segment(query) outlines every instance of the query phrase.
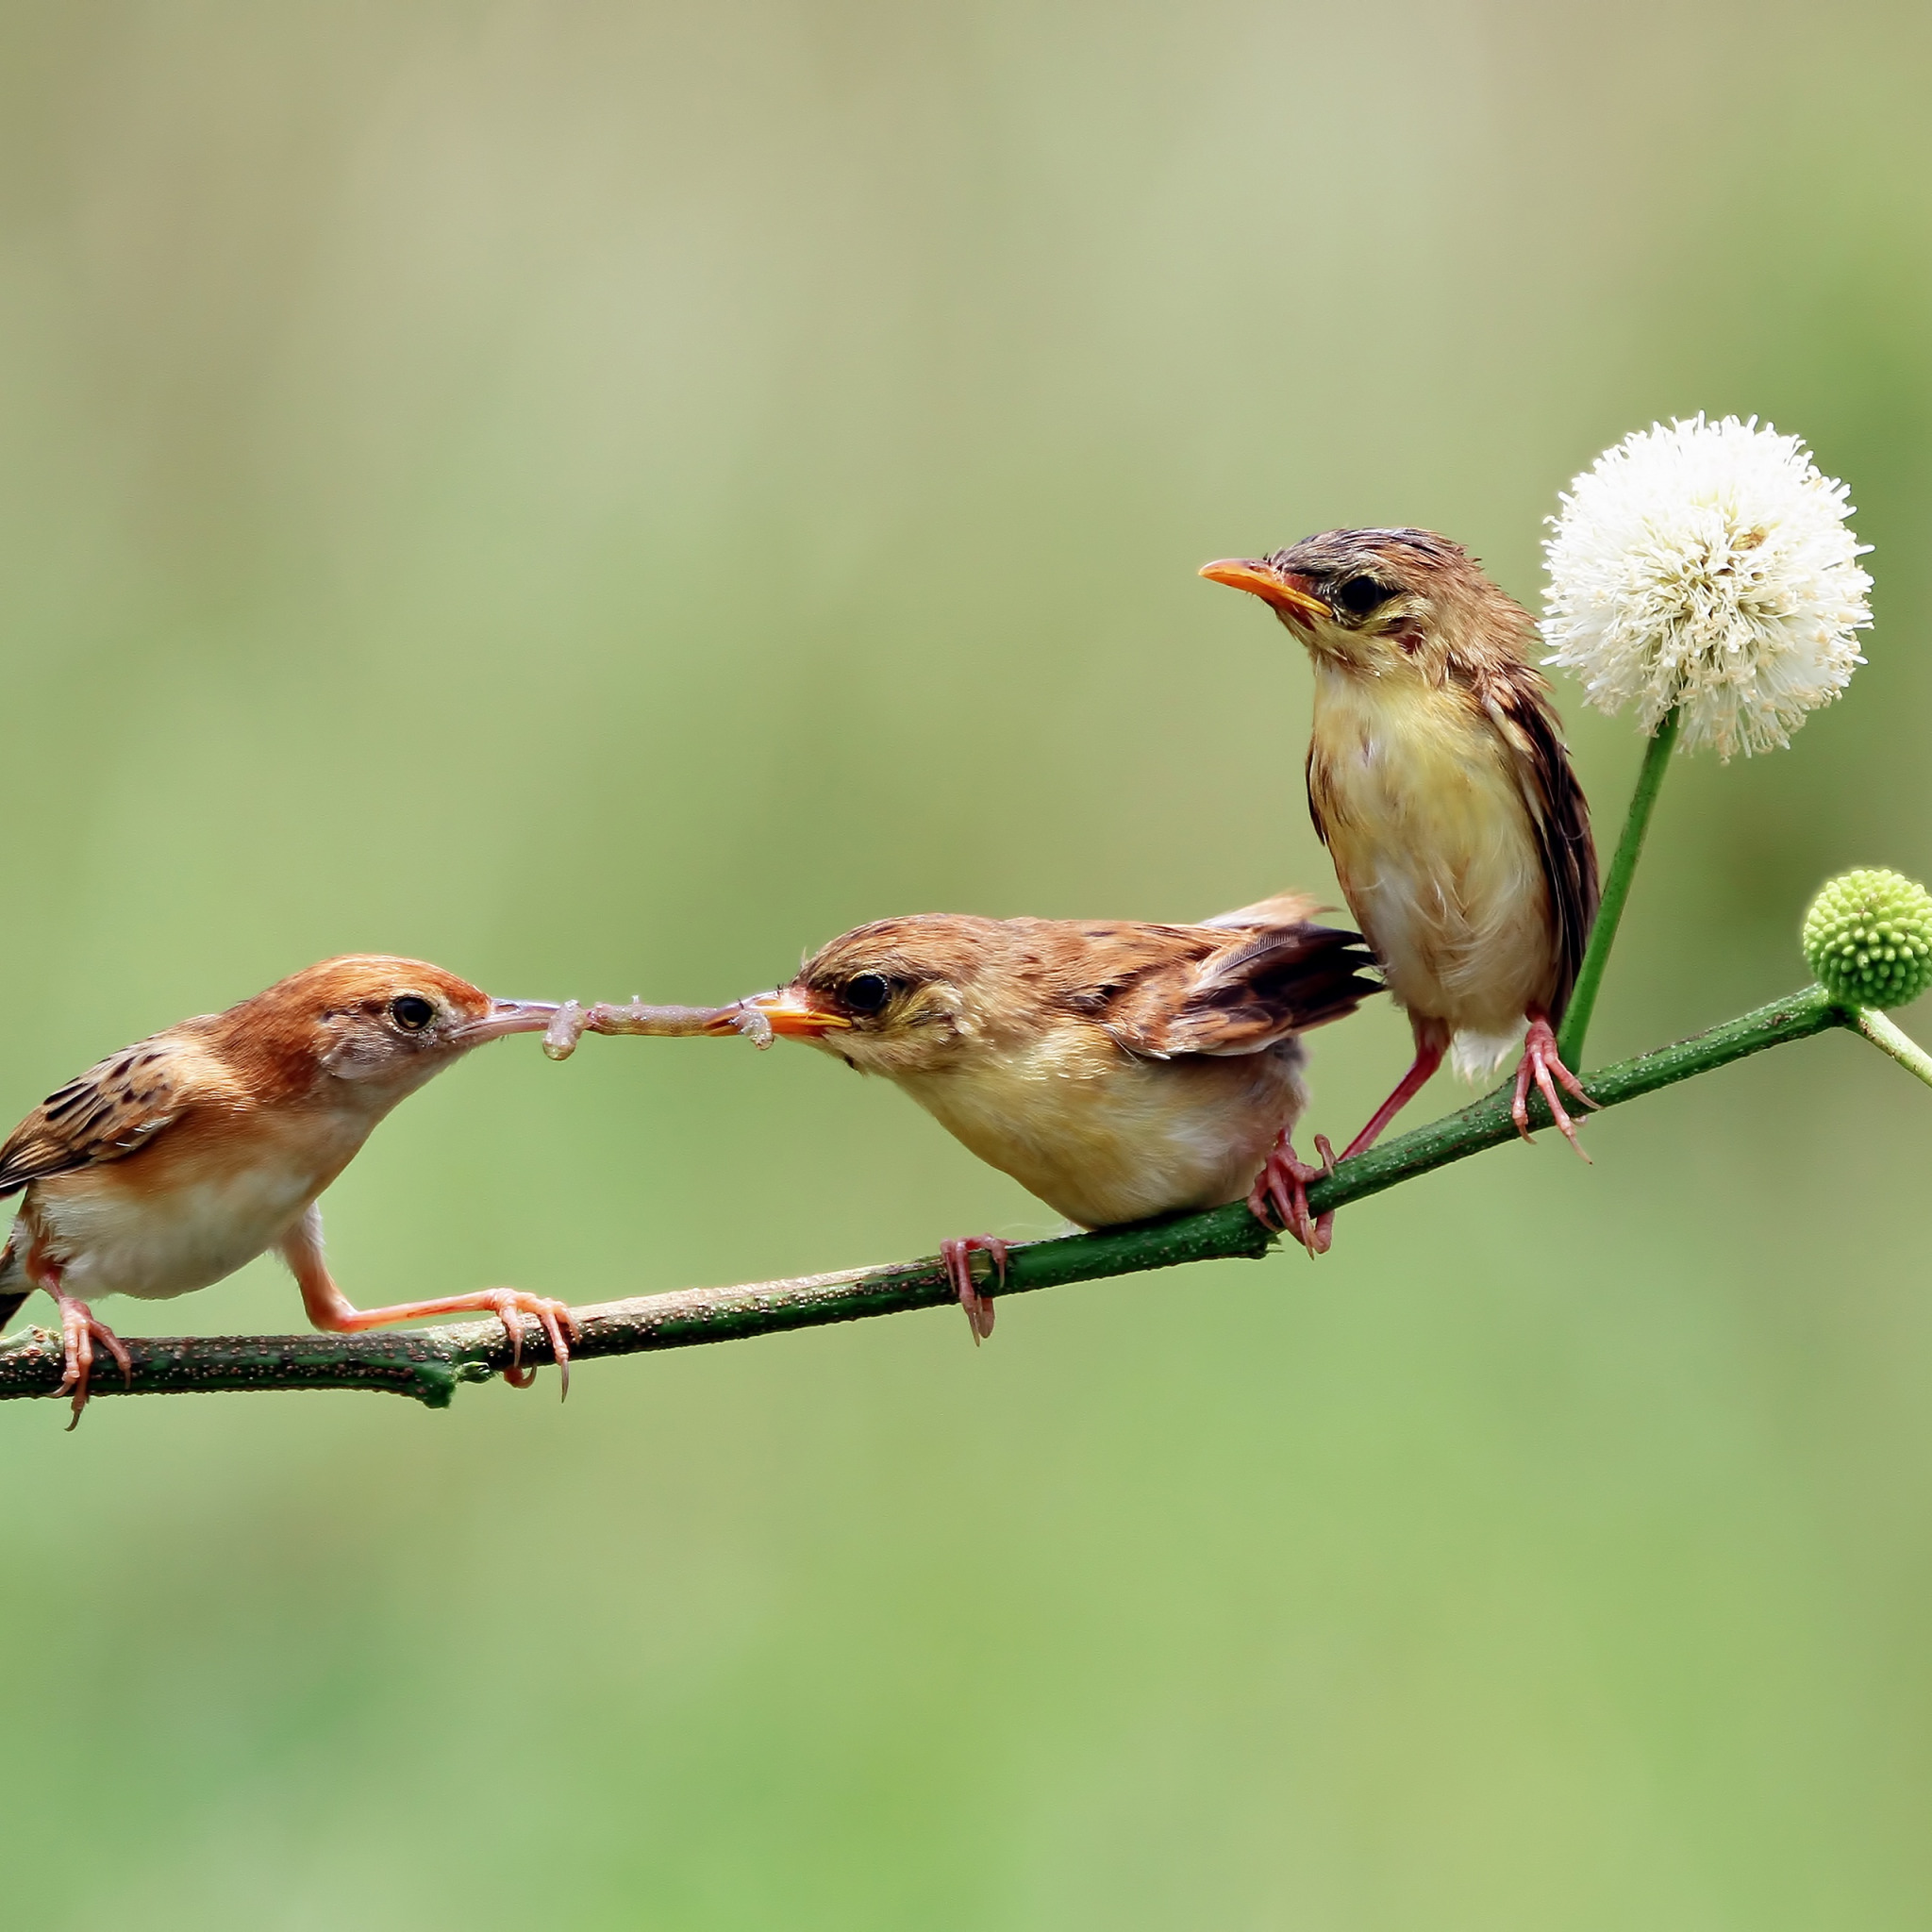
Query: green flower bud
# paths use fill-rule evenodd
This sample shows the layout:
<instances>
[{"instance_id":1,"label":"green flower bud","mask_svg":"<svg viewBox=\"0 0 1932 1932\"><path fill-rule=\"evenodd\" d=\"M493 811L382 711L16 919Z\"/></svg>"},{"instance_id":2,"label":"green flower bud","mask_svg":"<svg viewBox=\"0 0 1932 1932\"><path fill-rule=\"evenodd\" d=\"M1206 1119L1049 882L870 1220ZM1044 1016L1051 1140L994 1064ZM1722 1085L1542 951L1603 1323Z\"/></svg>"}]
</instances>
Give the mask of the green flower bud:
<instances>
[{"instance_id":1,"label":"green flower bud","mask_svg":"<svg viewBox=\"0 0 1932 1932\"><path fill-rule=\"evenodd\" d=\"M1836 1000L1850 1006L1886 1008L1907 1005L1932 985L1932 892L1899 874L1882 869L1860 869L1840 875L1822 888L1805 917L1802 939L1805 956L1817 979Z\"/></svg>"}]
</instances>

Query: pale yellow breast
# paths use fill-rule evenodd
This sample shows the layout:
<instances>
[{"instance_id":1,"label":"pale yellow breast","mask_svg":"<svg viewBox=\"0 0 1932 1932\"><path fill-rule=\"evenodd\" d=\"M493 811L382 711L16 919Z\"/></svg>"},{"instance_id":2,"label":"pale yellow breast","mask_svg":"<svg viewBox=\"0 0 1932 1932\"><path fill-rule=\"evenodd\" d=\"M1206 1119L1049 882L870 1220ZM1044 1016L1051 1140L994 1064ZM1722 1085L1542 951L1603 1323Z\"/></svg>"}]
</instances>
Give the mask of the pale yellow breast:
<instances>
[{"instance_id":1,"label":"pale yellow breast","mask_svg":"<svg viewBox=\"0 0 1932 1932\"><path fill-rule=\"evenodd\" d=\"M1160 1061L1134 1059L1113 1045L1097 1027L1082 1025L1008 1052L988 1051L934 1074L903 1077L899 1084L976 1156L1008 1174L1067 1218L1090 1228L1240 1199L1253 1182L1278 1130L1293 1122L1304 1104L1298 1043L1288 1041L1257 1055Z\"/></svg>"},{"instance_id":2,"label":"pale yellow breast","mask_svg":"<svg viewBox=\"0 0 1932 1932\"><path fill-rule=\"evenodd\" d=\"M1453 1032L1505 1034L1521 1020L1526 1005L1547 1001L1556 965L1546 885L1532 823L1506 745L1458 694L1407 680L1366 677L1317 664L1312 783L1342 889L1366 937L1385 962L1391 990L1410 1012L1441 1020Z\"/></svg>"}]
</instances>

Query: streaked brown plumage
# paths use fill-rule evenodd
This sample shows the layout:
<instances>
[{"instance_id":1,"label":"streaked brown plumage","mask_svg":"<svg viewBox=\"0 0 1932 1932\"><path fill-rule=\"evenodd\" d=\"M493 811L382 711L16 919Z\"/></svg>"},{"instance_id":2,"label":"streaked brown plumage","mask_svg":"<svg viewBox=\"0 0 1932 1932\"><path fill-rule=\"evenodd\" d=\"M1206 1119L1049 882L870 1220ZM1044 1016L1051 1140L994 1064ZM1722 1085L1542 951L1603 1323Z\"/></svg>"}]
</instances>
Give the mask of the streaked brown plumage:
<instances>
[{"instance_id":1,"label":"streaked brown plumage","mask_svg":"<svg viewBox=\"0 0 1932 1932\"><path fill-rule=\"evenodd\" d=\"M789 986L741 1004L762 1014L774 1031L803 1038L859 1071L890 1077L970 1149L1075 1223L1091 1227L1220 1205L1244 1197L1318 1249L1327 1232L1310 1223L1302 1186L1316 1171L1297 1161L1288 1139L1306 1104L1300 1033L1348 1014L1374 987L1357 935L1312 924L1313 901L1287 894L1195 925L933 915L884 920L846 933L816 953ZM1000 1244L982 1237L947 1243L948 1263L976 1337L991 1331L991 1313L971 1279L967 1250Z\"/></svg>"},{"instance_id":2,"label":"streaked brown plumage","mask_svg":"<svg viewBox=\"0 0 1932 1932\"><path fill-rule=\"evenodd\" d=\"M128 1373L127 1353L87 1305L105 1293L162 1300L207 1287L273 1248L293 1272L313 1326L345 1332L443 1311L495 1311L515 1339L525 1313L541 1322L559 1364L567 1364L568 1310L551 1299L501 1289L370 1310L355 1309L333 1282L324 1262L318 1195L339 1175L377 1123L402 1099L482 1041L514 1032L541 1031L558 1009L546 1003L496 1001L438 966L387 956L351 956L311 966L222 1013L188 1019L108 1058L48 1096L0 1147L0 1197L25 1190L0 1261L0 1326L38 1286L60 1306L67 1368L63 1386L77 1418L86 1401L96 1342Z\"/></svg>"},{"instance_id":3,"label":"streaked brown plumage","mask_svg":"<svg viewBox=\"0 0 1932 1932\"><path fill-rule=\"evenodd\" d=\"M1331 852L1344 894L1415 1031L1415 1064L1347 1151L1367 1146L1453 1048L1459 1069L1478 1078L1524 1041L1512 1114L1527 1137L1526 1092L1534 1081L1573 1146L1575 1133L1557 1089L1586 1098L1557 1055L1553 1032L1574 983L1598 902L1597 870L1587 805L1571 768L1546 683L1530 662L1535 625L1458 545L1414 528L1326 531L1266 558L1208 564L1201 574L1260 596L1307 649L1316 675L1307 785L1313 823Z\"/></svg>"}]
</instances>

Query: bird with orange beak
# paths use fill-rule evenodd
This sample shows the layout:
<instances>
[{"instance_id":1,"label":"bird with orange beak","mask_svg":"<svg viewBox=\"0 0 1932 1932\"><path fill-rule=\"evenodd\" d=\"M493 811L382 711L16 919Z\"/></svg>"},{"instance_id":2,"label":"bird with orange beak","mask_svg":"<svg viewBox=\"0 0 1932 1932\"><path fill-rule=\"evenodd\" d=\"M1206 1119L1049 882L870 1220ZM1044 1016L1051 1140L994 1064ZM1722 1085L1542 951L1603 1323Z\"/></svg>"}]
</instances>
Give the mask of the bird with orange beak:
<instances>
[{"instance_id":1,"label":"bird with orange beak","mask_svg":"<svg viewBox=\"0 0 1932 1932\"><path fill-rule=\"evenodd\" d=\"M1346 1015L1377 989L1357 934L1313 923L1314 901L1287 894L1195 925L924 914L865 924L825 944L787 986L716 1012L706 1031L761 1030L806 1041L856 1070L889 1077L974 1153L1083 1227L1113 1224L1248 1199L1252 1210L1317 1252L1328 1244L1328 1217L1310 1218L1305 1185L1323 1170L1300 1162L1289 1139L1307 1104L1301 1033ZM992 1236L950 1239L941 1251L976 1341L992 1331L992 1302L974 1282L970 1255L985 1250L1003 1277L1006 1245Z\"/></svg>"},{"instance_id":2,"label":"bird with orange beak","mask_svg":"<svg viewBox=\"0 0 1932 1932\"><path fill-rule=\"evenodd\" d=\"M1413 1065L1345 1152L1367 1148L1451 1052L1466 1077L1485 1078L1521 1049L1511 1109L1518 1131L1528 1139L1527 1094L1534 1084L1570 1143L1582 1153L1559 1091L1592 1105L1558 1055L1554 1032L1574 983L1598 902L1598 874L1587 805L1572 769L1546 683L1531 663L1535 624L1457 543L1421 529L1326 531L1266 558L1209 562L1200 575L1257 595L1307 648L1315 674L1307 789L1315 828L1330 849L1343 893L1413 1026Z\"/></svg>"},{"instance_id":3,"label":"bird with orange beak","mask_svg":"<svg viewBox=\"0 0 1932 1932\"><path fill-rule=\"evenodd\" d=\"M452 1311L495 1312L520 1352L508 1378L525 1387L535 1373L521 1366L522 1318L537 1320L567 1381L569 1311L561 1302L504 1288L363 1310L352 1306L325 1267L318 1196L335 1180L391 1108L476 1046L508 1034L544 1030L558 1009L553 1004L497 1000L434 964L386 956L350 956L310 966L222 1013L187 1019L104 1060L48 1096L0 1147L0 1197L25 1190L0 1264L0 1326L40 1288L59 1307L65 1362L62 1389L77 1420L88 1398L96 1347L131 1374L126 1348L92 1313L92 1302L109 1293L165 1300L212 1285L270 1250L291 1269L313 1327L341 1333Z\"/></svg>"}]
</instances>

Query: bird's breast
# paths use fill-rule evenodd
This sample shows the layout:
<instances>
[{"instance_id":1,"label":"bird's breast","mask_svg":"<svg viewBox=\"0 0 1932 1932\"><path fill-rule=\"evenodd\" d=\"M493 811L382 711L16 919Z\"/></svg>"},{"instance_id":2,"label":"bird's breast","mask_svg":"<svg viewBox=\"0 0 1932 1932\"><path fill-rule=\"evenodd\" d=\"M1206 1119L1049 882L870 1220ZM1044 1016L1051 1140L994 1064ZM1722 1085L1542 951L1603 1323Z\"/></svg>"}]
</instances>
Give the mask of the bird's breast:
<instances>
[{"instance_id":1,"label":"bird's breast","mask_svg":"<svg viewBox=\"0 0 1932 1932\"><path fill-rule=\"evenodd\" d=\"M1410 1011L1441 1019L1453 1030L1503 1033L1519 1021L1527 1004L1546 1000L1557 959L1546 887L1531 820L1507 745L1461 691L1368 677L1319 666L1308 774L1310 803L1325 833L1344 893L1365 935L1385 964L1392 991Z\"/></svg>"},{"instance_id":2,"label":"bird's breast","mask_svg":"<svg viewBox=\"0 0 1932 1932\"><path fill-rule=\"evenodd\" d=\"M1192 1057L1167 1061L1136 1058L1120 1050L1097 1026L1084 1024L1008 1052L986 1052L941 1074L902 1079L900 1084L968 1148L1071 1220L1090 1228L1222 1204L1241 1197L1258 1171L1275 1134L1294 1120L1305 1103L1299 1042L1288 1040L1257 1054L1224 1058Z\"/></svg>"},{"instance_id":3,"label":"bird's breast","mask_svg":"<svg viewBox=\"0 0 1932 1932\"><path fill-rule=\"evenodd\" d=\"M291 1120L217 1115L180 1122L136 1155L35 1184L22 1202L21 1219L50 1258L61 1264L69 1290L82 1297L117 1293L150 1299L171 1298L220 1281L275 1245L356 1152L368 1129L324 1114Z\"/></svg>"}]
</instances>

